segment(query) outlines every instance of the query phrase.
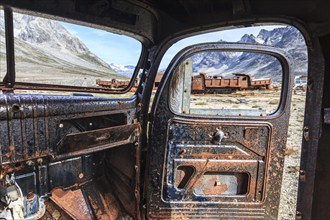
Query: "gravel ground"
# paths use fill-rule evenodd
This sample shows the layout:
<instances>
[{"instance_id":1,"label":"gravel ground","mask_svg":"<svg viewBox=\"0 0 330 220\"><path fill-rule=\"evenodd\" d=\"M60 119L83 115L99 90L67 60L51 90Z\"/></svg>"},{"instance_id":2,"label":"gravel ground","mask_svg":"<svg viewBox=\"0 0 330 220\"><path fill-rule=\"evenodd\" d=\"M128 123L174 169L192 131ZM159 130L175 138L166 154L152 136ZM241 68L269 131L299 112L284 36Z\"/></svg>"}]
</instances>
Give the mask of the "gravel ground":
<instances>
[{"instance_id":1,"label":"gravel ground","mask_svg":"<svg viewBox=\"0 0 330 220\"><path fill-rule=\"evenodd\" d=\"M301 144L303 124L304 115L305 97L303 93L299 95L293 95L292 103L291 108L291 115L289 123L289 129L288 134L286 155L284 165L284 170L282 182L281 197L279 211L279 219L291 220L295 219L297 197L298 181L300 160Z\"/></svg>"}]
</instances>

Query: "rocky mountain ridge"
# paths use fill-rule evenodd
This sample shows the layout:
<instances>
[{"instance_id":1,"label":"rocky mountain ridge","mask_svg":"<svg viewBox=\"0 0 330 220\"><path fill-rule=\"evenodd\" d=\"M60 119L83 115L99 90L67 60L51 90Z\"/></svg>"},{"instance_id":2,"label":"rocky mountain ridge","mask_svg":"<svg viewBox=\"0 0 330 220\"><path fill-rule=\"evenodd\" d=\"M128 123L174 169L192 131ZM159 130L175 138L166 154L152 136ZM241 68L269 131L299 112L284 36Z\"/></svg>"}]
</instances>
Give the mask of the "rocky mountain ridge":
<instances>
[{"instance_id":1,"label":"rocky mountain ridge","mask_svg":"<svg viewBox=\"0 0 330 220\"><path fill-rule=\"evenodd\" d=\"M63 27L60 22L43 18L15 13L14 17L15 57L16 63L17 81L30 81L43 83L60 84L66 84L80 86L91 86L95 85L95 78L112 78L127 79L128 77L113 70L110 65L105 62L96 55L90 51L87 47L79 38L72 34ZM1 65L4 60L4 24L3 13L0 12L1 50Z\"/></svg>"},{"instance_id":2,"label":"rocky mountain ridge","mask_svg":"<svg viewBox=\"0 0 330 220\"><path fill-rule=\"evenodd\" d=\"M193 61L193 69L195 73L204 72L210 75L221 75L230 77L232 73L248 73L257 77L269 77L275 80L280 80L282 75L281 71L280 64L276 59L268 55L264 55L256 53L222 52L205 52L207 53L198 54L192 57ZM260 44L273 46L276 47L281 48L289 53L293 59L294 67L294 75L307 75L307 50L304 39L300 32L296 28L287 26L285 27L276 28L270 31L262 29L257 36L244 34L238 42L239 43Z\"/></svg>"}]
</instances>

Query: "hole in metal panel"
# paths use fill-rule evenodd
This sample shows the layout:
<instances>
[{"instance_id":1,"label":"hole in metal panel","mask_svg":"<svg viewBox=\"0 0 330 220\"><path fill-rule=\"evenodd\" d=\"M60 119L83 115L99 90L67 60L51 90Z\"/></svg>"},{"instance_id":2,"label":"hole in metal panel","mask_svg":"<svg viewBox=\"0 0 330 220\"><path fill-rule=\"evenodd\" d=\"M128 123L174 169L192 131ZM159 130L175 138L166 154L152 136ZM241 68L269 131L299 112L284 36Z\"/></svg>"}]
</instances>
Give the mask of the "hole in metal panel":
<instances>
[{"instance_id":1,"label":"hole in metal panel","mask_svg":"<svg viewBox=\"0 0 330 220\"><path fill-rule=\"evenodd\" d=\"M177 189L184 189L188 183L192 176L194 172L194 168L190 166L181 166L177 168L175 181Z\"/></svg>"}]
</instances>

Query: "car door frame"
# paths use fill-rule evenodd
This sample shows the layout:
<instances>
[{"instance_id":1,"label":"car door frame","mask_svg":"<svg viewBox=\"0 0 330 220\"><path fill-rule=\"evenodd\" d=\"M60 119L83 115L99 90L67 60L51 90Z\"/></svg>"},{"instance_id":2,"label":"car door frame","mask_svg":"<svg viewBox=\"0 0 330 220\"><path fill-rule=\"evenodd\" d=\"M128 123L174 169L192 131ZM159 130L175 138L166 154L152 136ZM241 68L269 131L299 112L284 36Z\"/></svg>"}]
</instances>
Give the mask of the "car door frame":
<instances>
[{"instance_id":1,"label":"car door frame","mask_svg":"<svg viewBox=\"0 0 330 220\"><path fill-rule=\"evenodd\" d=\"M237 211L223 212L215 206L220 202L193 203L189 202L180 204L169 200L164 199L164 173L172 173L173 171L165 171L166 157L168 147L172 141L167 138L173 130L181 128L173 128L172 121L180 121L184 123L192 123L195 125L202 124L206 125L215 124L219 125L229 122L238 125L243 122L254 120L259 120L263 123L271 122L273 120L279 120L281 117L285 123L275 125L276 128L272 128L274 132L279 132L277 136L281 134L286 134L289 116L290 108L291 91L293 79L290 73L292 69L292 62L286 60L290 60L290 55L279 49L261 45L244 45L215 43L213 44L200 44L189 47L183 50L173 59L165 73L165 76L155 98L151 112L152 114L151 128L150 130L151 144L148 158L149 162L148 167L149 178L146 184L147 190L147 216L151 218L158 218L171 216L178 217L179 209L181 217L201 217L208 213L222 213L224 217L229 214L238 217L244 217L241 212L245 210L243 206L232 204L232 207L241 208ZM232 50L238 49L251 52L262 52L276 56L280 60L284 73L282 95L278 110L273 114L263 117L215 117L175 114L169 109L168 97L170 80L177 65L188 54L192 54L204 48L212 49L212 48ZM269 161L271 169L275 170L278 181L271 177L272 181L271 186L277 185L276 189L272 191L272 196L277 197L272 201L262 201L255 205L247 204L250 208L254 207L257 211L251 211L250 217L259 217L264 216L267 211L269 217L273 218L277 215L277 211L270 211L278 206L281 182L281 176L276 173L282 173L284 157L285 142L281 144L281 150L278 163L283 164L277 168L271 161ZM195 211L184 212L189 205L191 211L196 207ZM272 149L270 154L274 154L274 149ZM184 135L184 128L181 134ZM285 133L280 133L280 129ZM261 210L262 205L265 210ZM211 214L210 217L216 217ZM230 209L230 205L226 207ZM273 146L273 141L270 142ZM270 187L267 187L268 192Z\"/></svg>"}]
</instances>

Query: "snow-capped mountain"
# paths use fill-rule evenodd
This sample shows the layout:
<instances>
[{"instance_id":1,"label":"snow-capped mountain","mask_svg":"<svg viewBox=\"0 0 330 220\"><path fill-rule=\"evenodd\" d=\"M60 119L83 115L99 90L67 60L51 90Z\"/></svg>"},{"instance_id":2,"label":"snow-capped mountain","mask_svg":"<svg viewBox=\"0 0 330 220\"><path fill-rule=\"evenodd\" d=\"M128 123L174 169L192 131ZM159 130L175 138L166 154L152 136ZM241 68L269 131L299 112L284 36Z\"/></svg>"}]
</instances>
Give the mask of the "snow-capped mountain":
<instances>
[{"instance_id":1,"label":"snow-capped mountain","mask_svg":"<svg viewBox=\"0 0 330 220\"><path fill-rule=\"evenodd\" d=\"M229 76L233 73L249 73L259 78L266 77L270 77L274 80L280 80L282 70L279 62L274 58L272 56L255 53L219 52L206 52L208 53L198 54L193 57L193 69L196 75L197 73L204 72L210 75L218 75ZM307 75L307 49L303 37L298 30L292 27L282 27L280 28L276 28L270 31L262 29L257 36L244 34L238 42L242 43L271 45L272 46L282 48L288 52L292 57L294 61L294 75Z\"/></svg>"},{"instance_id":2,"label":"snow-capped mountain","mask_svg":"<svg viewBox=\"0 0 330 220\"><path fill-rule=\"evenodd\" d=\"M72 85L95 85L95 78L108 79L114 78L121 79L128 79L134 71L134 66L128 65L108 64L94 54L75 36L69 32L58 22L46 19L15 13L14 18L15 51L16 61L16 69L18 81L30 81L46 83L64 83ZM242 72L249 73L258 77L271 77L275 80L281 79L280 69L273 57L258 54L225 52L221 53L209 52L202 54L197 54L192 57L194 65L193 69L195 73L205 72L211 75L228 75L234 72ZM289 52L293 57L295 65L294 71L295 75L306 75L307 71L307 52L303 37L298 30L292 27L282 27L270 31L262 29L257 36L247 34L243 35L239 42L243 43L258 44L264 44L282 48ZM0 66L1 70L5 70L5 44L3 16L0 11ZM81 76L86 76L83 80Z\"/></svg>"},{"instance_id":3,"label":"snow-capped mountain","mask_svg":"<svg viewBox=\"0 0 330 220\"><path fill-rule=\"evenodd\" d=\"M128 77L131 77L135 69L135 66L133 65L122 65L111 63L110 66L112 69L118 73L120 73Z\"/></svg>"},{"instance_id":4,"label":"snow-capped mountain","mask_svg":"<svg viewBox=\"0 0 330 220\"><path fill-rule=\"evenodd\" d=\"M63 27L60 22L43 18L15 13L14 18L15 56L17 77L18 81L31 81L44 83L77 85L90 86L95 85L95 78L112 79L110 78L127 79L128 77L112 69L110 65L105 62L89 50L79 38L72 34ZM3 16L0 11L0 34L3 35L4 31ZM1 63L3 63L4 55L2 52L4 43L4 36L0 38L1 47Z\"/></svg>"}]
</instances>

